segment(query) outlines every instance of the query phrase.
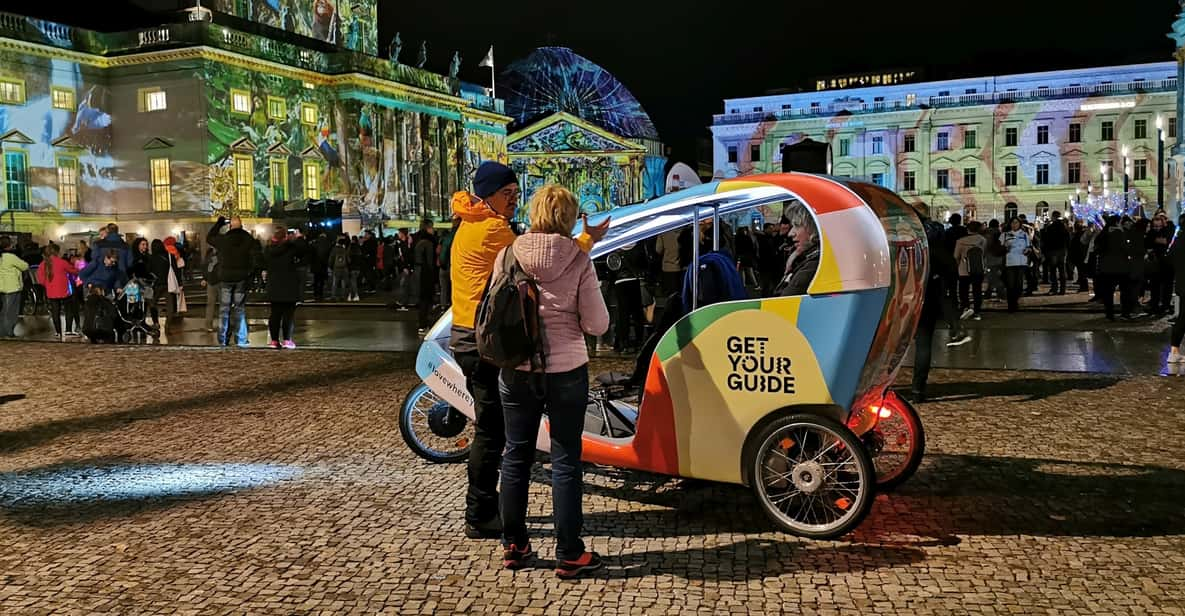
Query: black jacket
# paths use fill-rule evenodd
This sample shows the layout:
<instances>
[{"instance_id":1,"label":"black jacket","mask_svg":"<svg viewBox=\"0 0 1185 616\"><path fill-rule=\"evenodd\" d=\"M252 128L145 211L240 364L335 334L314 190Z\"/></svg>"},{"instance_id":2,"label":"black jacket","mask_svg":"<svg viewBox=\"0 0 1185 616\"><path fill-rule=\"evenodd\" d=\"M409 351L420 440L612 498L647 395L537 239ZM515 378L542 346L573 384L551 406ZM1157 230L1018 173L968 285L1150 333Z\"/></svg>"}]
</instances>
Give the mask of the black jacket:
<instances>
[{"instance_id":1,"label":"black jacket","mask_svg":"<svg viewBox=\"0 0 1185 616\"><path fill-rule=\"evenodd\" d=\"M218 250L219 260L219 280L224 283L234 283L248 280L259 267L261 249L259 243L246 231L240 228L231 230L224 235L220 233L221 229L228 224L225 220L220 220L207 235L207 242Z\"/></svg>"},{"instance_id":2,"label":"black jacket","mask_svg":"<svg viewBox=\"0 0 1185 616\"><path fill-rule=\"evenodd\" d=\"M264 259L267 272L267 296L269 301L276 302L297 302L303 299L300 286L302 281L299 271L302 261L301 247L291 240L270 244L266 250Z\"/></svg>"},{"instance_id":3,"label":"black jacket","mask_svg":"<svg viewBox=\"0 0 1185 616\"><path fill-rule=\"evenodd\" d=\"M798 256L794 261L789 272L778 289L777 294L783 296L803 295L807 294L809 287L817 272L820 261L820 247L818 243L812 243L806 250L805 254Z\"/></svg>"},{"instance_id":4,"label":"black jacket","mask_svg":"<svg viewBox=\"0 0 1185 616\"><path fill-rule=\"evenodd\" d=\"M314 240L314 249L313 253L316 258L318 267L325 268L329 268L330 258L330 254L335 244L332 238L327 233L323 233Z\"/></svg>"},{"instance_id":5,"label":"black jacket","mask_svg":"<svg viewBox=\"0 0 1185 616\"><path fill-rule=\"evenodd\" d=\"M1185 231L1178 230L1177 235L1174 241L1170 246L1168 253L1168 261L1174 269L1175 283L1176 294L1183 298L1182 301L1185 301Z\"/></svg>"},{"instance_id":6,"label":"black jacket","mask_svg":"<svg viewBox=\"0 0 1185 616\"><path fill-rule=\"evenodd\" d=\"M1068 250L1070 238L1069 232L1062 221L1058 220L1050 223L1041 231L1041 247L1044 252L1049 253L1060 253Z\"/></svg>"},{"instance_id":7,"label":"black jacket","mask_svg":"<svg viewBox=\"0 0 1185 616\"><path fill-rule=\"evenodd\" d=\"M1111 226L1104 229L1096 239L1096 249L1099 255L1099 272L1106 275L1123 275L1129 273L1129 252L1124 230L1118 226Z\"/></svg>"},{"instance_id":8,"label":"black jacket","mask_svg":"<svg viewBox=\"0 0 1185 616\"><path fill-rule=\"evenodd\" d=\"M415 242L412 249L412 257L415 269L423 271L434 271L436 268L436 243L433 237L423 233Z\"/></svg>"}]
</instances>

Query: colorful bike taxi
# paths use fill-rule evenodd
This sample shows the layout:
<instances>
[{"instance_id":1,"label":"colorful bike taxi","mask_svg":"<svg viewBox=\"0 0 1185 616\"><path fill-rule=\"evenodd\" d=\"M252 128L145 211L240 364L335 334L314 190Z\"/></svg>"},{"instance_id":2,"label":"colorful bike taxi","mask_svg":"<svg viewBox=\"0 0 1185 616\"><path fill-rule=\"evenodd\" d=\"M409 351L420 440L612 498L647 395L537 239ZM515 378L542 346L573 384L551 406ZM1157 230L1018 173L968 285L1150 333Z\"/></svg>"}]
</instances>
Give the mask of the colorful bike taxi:
<instances>
[{"instance_id":1,"label":"colorful bike taxi","mask_svg":"<svg viewBox=\"0 0 1185 616\"><path fill-rule=\"evenodd\" d=\"M784 207L805 206L818 230L819 265L805 295L761 298L759 288L748 291L749 298L700 305L701 267L689 268L684 296L692 299L681 317L659 335L652 351L639 359L644 377L640 391L620 386L619 379L604 374L590 396L583 447L586 462L641 471L749 486L771 519L785 531L805 537L830 538L846 534L866 517L876 491L890 488L907 479L918 466L924 447L923 430L915 410L890 390L917 326L928 268L928 248L918 212L891 192L873 185L808 174L789 173L714 182L611 212L611 228L591 253L595 260L682 228L703 229L714 248L719 248L721 229L745 227L759 220L778 220ZM448 313L429 331L417 357L417 372L423 382L408 395L401 410L400 428L408 445L424 458L436 462L459 461L467 454L473 411L462 373L447 349L451 319ZM706 263L698 242L693 243L692 263ZM548 449L545 419L537 447Z\"/></svg>"}]
</instances>

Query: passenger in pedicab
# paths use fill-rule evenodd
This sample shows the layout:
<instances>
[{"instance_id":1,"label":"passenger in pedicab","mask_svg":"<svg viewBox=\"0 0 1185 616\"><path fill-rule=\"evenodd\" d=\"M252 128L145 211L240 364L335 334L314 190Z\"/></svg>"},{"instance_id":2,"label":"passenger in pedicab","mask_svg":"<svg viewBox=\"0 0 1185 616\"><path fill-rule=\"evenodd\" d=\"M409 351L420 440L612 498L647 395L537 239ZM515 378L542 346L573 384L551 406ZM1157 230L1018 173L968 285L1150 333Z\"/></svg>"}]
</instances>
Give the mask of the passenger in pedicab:
<instances>
[{"instance_id":1,"label":"passenger in pedicab","mask_svg":"<svg viewBox=\"0 0 1185 616\"><path fill-rule=\"evenodd\" d=\"M820 249L818 228L809 212L800 204L796 204L787 209L784 215L790 224L790 236L794 243L794 249L786 260L785 274L774 294L778 296L805 295L818 269L820 260Z\"/></svg>"}]
</instances>

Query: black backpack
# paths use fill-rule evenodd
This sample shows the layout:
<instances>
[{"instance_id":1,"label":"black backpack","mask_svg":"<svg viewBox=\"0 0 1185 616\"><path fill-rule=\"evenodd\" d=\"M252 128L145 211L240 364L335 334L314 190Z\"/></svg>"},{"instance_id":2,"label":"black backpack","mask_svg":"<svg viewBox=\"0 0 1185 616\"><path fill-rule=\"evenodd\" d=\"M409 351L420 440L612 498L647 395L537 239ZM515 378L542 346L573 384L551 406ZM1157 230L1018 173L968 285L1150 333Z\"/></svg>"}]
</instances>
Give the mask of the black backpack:
<instances>
[{"instance_id":1,"label":"black backpack","mask_svg":"<svg viewBox=\"0 0 1185 616\"><path fill-rule=\"evenodd\" d=\"M499 367L512 369L529 361L533 367L543 367L544 361L542 327L539 311L539 290L537 284L519 265L511 247L506 247L501 255L503 267L496 279L492 279L478 307L475 324L478 352L484 360Z\"/></svg>"},{"instance_id":2,"label":"black backpack","mask_svg":"<svg viewBox=\"0 0 1185 616\"><path fill-rule=\"evenodd\" d=\"M984 251L977 245L971 247L965 255L968 267L967 268L970 275L981 275L985 273L984 258Z\"/></svg>"}]
</instances>

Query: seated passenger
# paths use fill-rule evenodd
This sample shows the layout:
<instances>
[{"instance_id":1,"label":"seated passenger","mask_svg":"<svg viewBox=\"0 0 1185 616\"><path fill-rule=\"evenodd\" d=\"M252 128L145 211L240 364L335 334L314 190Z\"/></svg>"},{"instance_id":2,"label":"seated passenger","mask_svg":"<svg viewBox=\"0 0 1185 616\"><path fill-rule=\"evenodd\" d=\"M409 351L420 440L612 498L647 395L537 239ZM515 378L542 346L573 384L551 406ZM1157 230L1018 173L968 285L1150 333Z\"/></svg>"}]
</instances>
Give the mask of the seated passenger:
<instances>
[{"instance_id":1,"label":"seated passenger","mask_svg":"<svg viewBox=\"0 0 1185 616\"><path fill-rule=\"evenodd\" d=\"M776 296L791 296L807 294L810 285L816 274L820 260L820 246L818 229L810 212L803 205L794 205L783 214L791 223L790 235L796 247L787 260L784 277L775 292Z\"/></svg>"}]
</instances>

